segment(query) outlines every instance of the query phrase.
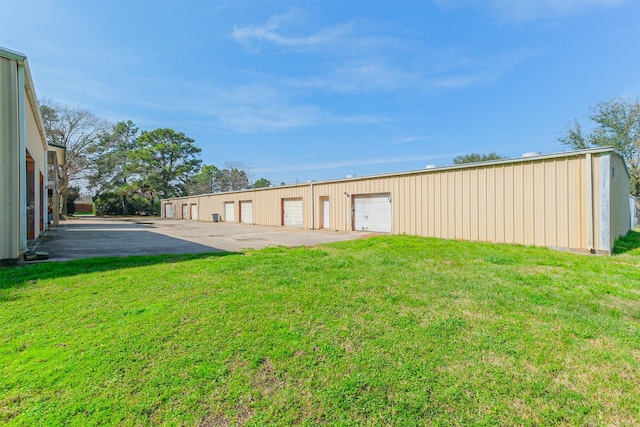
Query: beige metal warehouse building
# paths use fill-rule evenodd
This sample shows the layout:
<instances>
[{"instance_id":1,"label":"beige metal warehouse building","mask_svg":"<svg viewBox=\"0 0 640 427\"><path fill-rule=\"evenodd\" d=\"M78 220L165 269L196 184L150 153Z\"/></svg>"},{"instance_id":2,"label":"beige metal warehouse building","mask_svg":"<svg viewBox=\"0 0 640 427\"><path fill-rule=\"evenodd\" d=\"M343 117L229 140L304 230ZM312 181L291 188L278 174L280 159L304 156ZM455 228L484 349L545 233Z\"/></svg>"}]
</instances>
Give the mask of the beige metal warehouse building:
<instances>
[{"instance_id":1,"label":"beige metal warehouse building","mask_svg":"<svg viewBox=\"0 0 640 427\"><path fill-rule=\"evenodd\" d=\"M216 215L221 221L312 229L372 231L465 240L544 246L583 252L611 253L615 240L631 228L631 213L629 207L629 173L622 156L610 148L602 148L527 157L373 176L359 177L278 187L170 199L162 201L162 215L167 218L212 221Z\"/></svg>"},{"instance_id":2,"label":"beige metal warehouse building","mask_svg":"<svg viewBox=\"0 0 640 427\"><path fill-rule=\"evenodd\" d=\"M49 149L27 60L25 55L0 47L0 260L17 259L26 251L28 241L36 238L48 227L48 204L54 206L57 201L57 161L64 161L64 148L53 148Z\"/></svg>"}]
</instances>

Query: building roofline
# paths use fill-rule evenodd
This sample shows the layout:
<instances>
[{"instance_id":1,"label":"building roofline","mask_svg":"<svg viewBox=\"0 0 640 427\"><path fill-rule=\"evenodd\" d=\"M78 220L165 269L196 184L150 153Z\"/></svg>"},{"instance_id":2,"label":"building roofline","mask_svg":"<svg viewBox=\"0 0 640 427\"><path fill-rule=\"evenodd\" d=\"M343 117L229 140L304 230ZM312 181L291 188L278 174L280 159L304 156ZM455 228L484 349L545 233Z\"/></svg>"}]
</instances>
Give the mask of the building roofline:
<instances>
[{"instance_id":1,"label":"building roofline","mask_svg":"<svg viewBox=\"0 0 640 427\"><path fill-rule=\"evenodd\" d=\"M21 62L25 60L27 58L25 54L0 46L0 57L4 57L8 59L15 60Z\"/></svg>"},{"instance_id":2,"label":"building roofline","mask_svg":"<svg viewBox=\"0 0 640 427\"><path fill-rule=\"evenodd\" d=\"M332 183L354 181L398 176L413 175L428 173L439 172L451 170L468 169L498 165L522 163L559 158L564 158L568 157L611 152L619 156L624 160L624 156L612 147L603 147L553 153L527 157L521 157L453 165L442 166L425 169L412 170L371 175L355 176L347 178L341 178L278 186L233 191L216 193L206 193L194 195L168 198L163 200L177 200L210 195L233 194L267 190L278 188L291 188ZM628 167L625 161L625 168L628 174Z\"/></svg>"}]
</instances>

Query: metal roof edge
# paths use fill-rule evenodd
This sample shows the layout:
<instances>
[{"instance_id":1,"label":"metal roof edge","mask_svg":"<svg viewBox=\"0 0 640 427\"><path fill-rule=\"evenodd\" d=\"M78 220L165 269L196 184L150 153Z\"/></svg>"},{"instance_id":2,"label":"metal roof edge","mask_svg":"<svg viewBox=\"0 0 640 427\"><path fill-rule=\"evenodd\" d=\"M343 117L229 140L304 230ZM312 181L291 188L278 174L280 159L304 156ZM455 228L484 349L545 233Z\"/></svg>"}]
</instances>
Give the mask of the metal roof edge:
<instances>
[{"instance_id":1,"label":"metal roof edge","mask_svg":"<svg viewBox=\"0 0 640 427\"><path fill-rule=\"evenodd\" d=\"M593 148L552 153L529 157L519 157L481 162L467 163L456 165L437 166L432 168L389 173L336 179L314 182L314 184L331 183L346 181L354 181L359 180L418 174L438 172L450 170L466 169L505 164L523 163L554 158L558 158L585 155L589 153L613 152L622 157L624 157L612 147L600 147Z\"/></svg>"},{"instance_id":2,"label":"metal roof edge","mask_svg":"<svg viewBox=\"0 0 640 427\"><path fill-rule=\"evenodd\" d=\"M600 153L614 153L619 156L624 160L624 156L612 147L598 147L579 150L567 151L545 154L529 157L520 157L480 162L443 166L427 169L422 169L363 176L356 176L348 178L342 178L327 180L308 182L298 184L250 189L216 193L209 193L163 199L161 200L180 200L204 196L215 195L246 193L253 191L270 190L285 188L291 188L341 182L345 182L372 179L408 175L413 175L463 169L470 169L489 166L530 162L555 158L569 157ZM624 161L628 173L628 167Z\"/></svg>"},{"instance_id":3,"label":"metal roof edge","mask_svg":"<svg viewBox=\"0 0 640 427\"><path fill-rule=\"evenodd\" d=\"M22 62L23 61L27 58L25 54L0 46L0 57L4 57L8 59L14 60Z\"/></svg>"}]
</instances>

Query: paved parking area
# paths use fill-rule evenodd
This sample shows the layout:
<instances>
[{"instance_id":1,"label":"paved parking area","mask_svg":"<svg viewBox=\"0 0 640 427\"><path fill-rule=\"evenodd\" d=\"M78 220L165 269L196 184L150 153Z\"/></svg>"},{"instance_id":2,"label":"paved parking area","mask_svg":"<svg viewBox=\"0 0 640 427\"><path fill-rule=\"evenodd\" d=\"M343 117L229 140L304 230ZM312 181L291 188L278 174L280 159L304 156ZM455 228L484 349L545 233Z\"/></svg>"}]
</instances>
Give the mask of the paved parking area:
<instances>
[{"instance_id":1,"label":"paved parking area","mask_svg":"<svg viewBox=\"0 0 640 427\"><path fill-rule=\"evenodd\" d=\"M123 219L82 216L59 222L59 227L53 227L44 234L35 245L34 250L49 252L49 261L58 261L96 257L165 254L199 253L221 251L237 252L246 249L258 249L270 246L311 246L323 243L356 239L372 235L360 232L341 232L322 230L306 230L278 227L236 224L141 218Z\"/></svg>"}]
</instances>

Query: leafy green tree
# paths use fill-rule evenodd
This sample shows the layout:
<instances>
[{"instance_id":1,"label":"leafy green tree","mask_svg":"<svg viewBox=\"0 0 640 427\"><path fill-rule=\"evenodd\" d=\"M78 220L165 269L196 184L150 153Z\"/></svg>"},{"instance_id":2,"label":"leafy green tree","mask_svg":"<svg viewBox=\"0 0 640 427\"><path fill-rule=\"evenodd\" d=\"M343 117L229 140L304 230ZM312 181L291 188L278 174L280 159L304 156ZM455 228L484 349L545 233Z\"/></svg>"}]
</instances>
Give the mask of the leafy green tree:
<instances>
[{"instance_id":1,"label":"leafy green tree","mask_svg":"<svg viewBox=\"0 0 640 427\"><path fill-rule=\"evenodd\" d=\"M264 178L259 178L259 179L255 181L252 187L253 188L264 188L269 187L271 186L271 182L268 180Z\"/></svg>"},{"instance_id":2,"label":"leafy green tree","mask_svg":"<svg viewBox=\"0 0 640 427\"><path fill-rule=\"evenodd\" d=\"M640 197L640 104L637 100L633 102L626 102L618 98L598 103L591 109L591 113L588 117L596 125L591 132L585 134L580 123L575 119L567 127L566 133L557 138L562 144L573 149L582 149L594 147L613 147L622 154L630 169L631 181L631 194L635 197Z\"/></svg>"},{"instance_id":3,"label":"leafy green tree","mask_svg":"<svg viewBox=\"0 0 640 427\"><path fill-rule=\"evenodd\" d=\"M223 169L221 177L222 191L236 191L249 188L249 181L248 176L246 171L234 167L229 169Z\"/></svg>"},{"instance_id":4,"label":"leafy green tree","mask_svg":"<svg viewBox=\"0 0 640 427\"><path fill-rule=\"evenodd\" d=\"M455 165L470 163L481 162L495 160L500 160L506 158L494 152L486 154L476 153L471 153L454 157L453 162Z\"/></svg>"},{"instance_id":5,"label":"leafy green tree","mask_svg":"<svg viewBox=\"0 0 640 427\"><path fill-rule=\"evenodd\" d=\"M99 143L91 150L92 172L88 177L89 187L96 190L96 194L111 193L118 195L120 199L121 214L129 215L129 207L128 198L138 189L134 179L136 175L136 165L134 161L139 130L131 120L126 122L122 121L112 126L111 130L102 134Z\"/></svg>"},{"instance_id":6,"label":"leafy green tree","mask_svg":"<svg viewBox=\"0 0 640 427\"><path fill-rule=\"evenodd\" d=\"M97 215L124 215L121 196L120 195L112 192L103 192L93 197L95 211ZM127 212L147 211L151 211L151 205L149 199L140 194L132 194L127 200Z\"/></svg>"},{"instance_id":7,"label":"leafy green tree","mask_svg":"<svg viewBox=\"0 0 640 427\"><path fill-rule=\"evenodd\" d=\"M62 214L67 214L67 197L72 186L79 181L85 178L87 173L91 166L89 158L90 151L98 144L100 136L108 126L108 122L97 117L89 111L57 103L50 100L43 100L40 105L40 110L49 144L66 148L65 162L59 166L61 205L59 209Z\"/></svg>"},{"instance_id":8,"label":"leafy green tree","mask_svg":"<svg viewBox=\"0 0 640 427\"><path fill-rule=\"evenodd\" d=\"M67 208L67 214L72 216L75 212L75 201L80 198L80 186L73 186L68 188L66 195L65 205Z\"/></svg>"},{"instance_id":9,"label":"leafy green tree","mask_svg":"<svg viewBox=\"0 0 640 427\"><path fill-rule=\"evenodd\" d=\"M250 184L246 170L235 167L229 167L221 170L212 165L204 165L199 173L192 177L187 184L188 194L197 194L214 193L234 191L250 188Z\"/></svg>"},{"instance_id":10,"label":"leafy green tree","mask_svg":"<svg viewBox=\"0 0 640 427\"><path fill-rule=\"evenodd\" d=\"M197 174L192 177L187 184L188 194L190 195L201 194L216 193L220 192L220 184L219 180L222 172L214 165L204 165Z\"/></svg>"},{"instance_id":11,"label":"leafy green tree","mask_svg":"<svg viewBox=\"0 0 640 427\"><path fill-rule=\"evenodd\" d=\"M191 178L200 167L201 161L197 157L202 150L194 145L194 139L188 137L183 133L167 128L162 128L151 131L143 131L137 139L133 157L136 171L139 177L138 185L142 192L149 195L152 201L152 208L155 208L153 202L155 195L163 198L187 195L187 186Z\"/></svg>"}]
</instances>

